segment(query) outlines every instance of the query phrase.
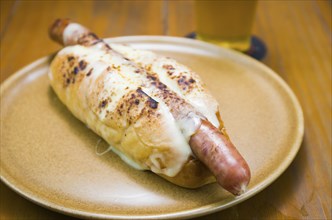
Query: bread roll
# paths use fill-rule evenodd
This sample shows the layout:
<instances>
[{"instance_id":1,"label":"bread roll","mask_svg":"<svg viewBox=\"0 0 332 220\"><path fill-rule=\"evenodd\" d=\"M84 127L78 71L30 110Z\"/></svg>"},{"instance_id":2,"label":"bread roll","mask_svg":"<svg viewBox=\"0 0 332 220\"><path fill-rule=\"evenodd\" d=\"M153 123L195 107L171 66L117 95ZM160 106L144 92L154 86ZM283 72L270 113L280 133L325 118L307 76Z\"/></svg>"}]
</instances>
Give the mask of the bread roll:
<instances>
[{"instance_id":1,"label":"bread roll","mask_svg":"<svg viewBox=\"0 0 332 220\"><path fill-rule=\"evenodd\" d=\"M57 20L50 29L51 37L66 46L55 57L51 64L49 74L50 82L52 87L59 98L73 114L107 142L112 150L117 154L128 164L136 169L149 170L177 185L189 188L195 188L216 181L227 190L236 195L243 193L250 178L249 167L230 141L221 120L217 102L205 88L199 76L188 68L172 59L159 56L151 52L135 50L127 46L114 44L109 45L81 25L65 20Z\"/></svg>"}]
</instances>

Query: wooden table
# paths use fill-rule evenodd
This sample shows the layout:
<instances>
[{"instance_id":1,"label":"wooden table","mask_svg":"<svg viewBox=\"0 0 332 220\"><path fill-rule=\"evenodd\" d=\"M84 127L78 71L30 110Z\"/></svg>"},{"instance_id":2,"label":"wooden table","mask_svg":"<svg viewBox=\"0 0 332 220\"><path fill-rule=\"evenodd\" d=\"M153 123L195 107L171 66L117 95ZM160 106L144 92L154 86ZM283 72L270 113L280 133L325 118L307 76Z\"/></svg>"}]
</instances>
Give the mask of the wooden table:
<instances>
[{"instance_id":1,"label":"wooden table","mask_svg":"<svg viewBox=\"0 0 332 220\"><path fill-rule=\"evenodd\" d=\"M253 33L263 39L268 47L268 54L262 62L277 72L289 85L297 96L303 108L305 119L305 135L300 151L291 165L274 183L252 198L238 205L223 211L199 218L203 219L331 219L331 36L331 1L324 1L260 1L254 26ZM56 18L69 17L91 28L102 37L108 37L128 35L160 35L183 36L194 30L193 11L193 3L189 1L25 1L21 0L11 1L1 0L1 82L18 70L36 59L47 55L59 49L58 45L49 40L47 33L48 26ZM48 210L26 200L1 183L1 200L0 219L74 219Z\"/></svg>"}]
</instances>

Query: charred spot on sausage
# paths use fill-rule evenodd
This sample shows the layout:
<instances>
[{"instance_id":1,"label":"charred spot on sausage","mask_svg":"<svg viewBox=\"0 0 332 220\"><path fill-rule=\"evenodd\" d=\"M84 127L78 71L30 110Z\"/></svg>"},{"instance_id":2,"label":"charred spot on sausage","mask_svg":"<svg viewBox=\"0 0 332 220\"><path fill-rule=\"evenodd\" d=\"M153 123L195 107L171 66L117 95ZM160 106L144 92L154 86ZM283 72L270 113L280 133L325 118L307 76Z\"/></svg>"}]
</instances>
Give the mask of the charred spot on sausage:
<instances>
[{"instance_id":1,"label":"charred spot on sausage","mask_svg":"<svg viewBox=\"0 0 332 220\"><path fill-rule=\"evenodd\" d=\"M77 43L82 45L86 46L93 45L97 40L97 43L100 42L100 38L99 40L98 36L91 32L90 32L86 34L81 35L77 41Z\"/></svg>"},{"instance_id":2,"label":"charred spot on sausage","mask_svg":"<svg viewBox=\"0 0 332 220\"><path fill-rule=\"evenodd\" d=\"M99 40L95 40L91 45L95 45L101 42L103 42L103 40L101 39L97 39Z\"/></svg>"}]
</instances>

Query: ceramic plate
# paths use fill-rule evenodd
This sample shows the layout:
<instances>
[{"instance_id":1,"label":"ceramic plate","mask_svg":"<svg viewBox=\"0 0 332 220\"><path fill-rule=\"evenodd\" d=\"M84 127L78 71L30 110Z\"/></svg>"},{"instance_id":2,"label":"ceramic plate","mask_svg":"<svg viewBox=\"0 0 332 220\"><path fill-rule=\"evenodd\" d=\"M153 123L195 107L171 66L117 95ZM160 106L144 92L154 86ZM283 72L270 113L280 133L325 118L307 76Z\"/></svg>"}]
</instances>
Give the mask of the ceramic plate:
<instances>
[{"instance_id":1,"label":"ceramic plate","mask_svg":"<svg viewBox=\"0 0 332 220\"><path fill-rule=\"evenodd\" d=\"M51 56L40 59L16 73L1 85L1 180L18 193L36 203L59 212L83 218L139 218L143 219L154 218L181 218L198 216L228 208L251 197L272 183L290 164L299 149L303 134L303 118L301 108L294 94L280 77L270 69L259 62L239 53L194 40L170 37L150 36L133 36L107 39L111 42L131 44L135 48L152 50L159 54L172 57L185 64L201 75L207 86L219 102L223 120L234 143L251 168L252 176L248 191L240 197L234 197L215 184L208 185L196 190L185 189L174 185L149 172L138 171L128 166L113 153L97 156L96 150L107 147L106 143L75 118L58 99L49 84L47 74Z\"/></svg>"}]
</instances>

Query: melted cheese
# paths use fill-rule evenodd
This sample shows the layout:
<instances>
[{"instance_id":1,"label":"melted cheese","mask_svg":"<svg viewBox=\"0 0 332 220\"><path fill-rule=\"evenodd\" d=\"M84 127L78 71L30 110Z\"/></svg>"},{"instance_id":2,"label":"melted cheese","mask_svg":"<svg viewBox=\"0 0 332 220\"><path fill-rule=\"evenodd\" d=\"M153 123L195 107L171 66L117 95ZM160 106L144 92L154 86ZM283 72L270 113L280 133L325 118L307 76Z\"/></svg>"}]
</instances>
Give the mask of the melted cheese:
<instances>
[{"instance_id":1,"label":"melted cheese","mask_svg":"<svg viewBox=\"0 0 332 220\"><path fill-rule=\"evenodd\" d=\"M150 51L141 50L137 50L129 46L118 44L109 44L112 48L135 62L140 64L144 67L150 67L152 72L156 73L161 81L188 102L194 106L196 110L203 114L215 127L219 127L219 122L216 116L216 112L218 112L218 104L216 100L206 91L202 91L203 85L199 76L194 73L187 67L183 65L172 59L164 57L159 56L154 53ZM196 83L195 87L189 93L185 93L179 86L176 78L171 78L169 74L167 74L167 70L163 67L165 64L170 65L174 68L174 72L173 76L176 75L184 74L188 77L192 77L195 79Z\"/></svg>"},{"instance_id":2,"label":"melted cheese","mask_svg":"<svg viewBox=\"0 0 332 220\"><path fill-rule=\"evenodd\" d=\"M146 143L146 145L151 146L163 146L162 148L154 148L153 152L149 158L151 162L149 165L152 171L156 173L161 173L168 176L172 177L176 175L181 169L188 158L192 153L191 149L186 139L179 128L174 118L170 112L168 108L163 102L159 102L158 111L162 116L160 120L163 126L159 129L163 129L162 135L160 136L153 137L153 143ZM167 146L173 151L174 157L172 158L167 158L164 152L165 151L164 146ZM162 167L162 164L167 164L167 167Z\"/></svg>"}]
</instances>

